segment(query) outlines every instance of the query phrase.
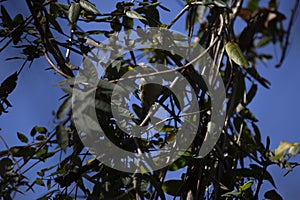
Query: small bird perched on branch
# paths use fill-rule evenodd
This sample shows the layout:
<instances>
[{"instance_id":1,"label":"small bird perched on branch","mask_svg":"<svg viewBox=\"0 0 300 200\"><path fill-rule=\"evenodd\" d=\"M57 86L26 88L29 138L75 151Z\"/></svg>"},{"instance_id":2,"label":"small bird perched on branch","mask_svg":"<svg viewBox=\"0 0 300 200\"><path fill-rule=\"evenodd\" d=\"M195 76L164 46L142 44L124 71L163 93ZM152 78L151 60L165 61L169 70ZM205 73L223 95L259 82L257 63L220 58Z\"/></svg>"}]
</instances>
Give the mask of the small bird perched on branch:
<instances>
[{"instance_id":1,"label":"small bird perched on branch","mask_svg":"<svg viewBox=\"0 0 300 200\"><path fill-rule=\"evenodd\" d=\"M149 122L150 117L148 117L147 121L143 122L147 116L151 107L155 102L161 94L163 90L162 81L157 75L152 75L141 78L140 81L139 87L140 93L140 97L142 105L142 117L141 115L142 124L140 125L147 125ZM141 66L144 71L143 74L148 74L157 72L143 63L140 63L139 66Z\"/></svg>"}]
</instances>

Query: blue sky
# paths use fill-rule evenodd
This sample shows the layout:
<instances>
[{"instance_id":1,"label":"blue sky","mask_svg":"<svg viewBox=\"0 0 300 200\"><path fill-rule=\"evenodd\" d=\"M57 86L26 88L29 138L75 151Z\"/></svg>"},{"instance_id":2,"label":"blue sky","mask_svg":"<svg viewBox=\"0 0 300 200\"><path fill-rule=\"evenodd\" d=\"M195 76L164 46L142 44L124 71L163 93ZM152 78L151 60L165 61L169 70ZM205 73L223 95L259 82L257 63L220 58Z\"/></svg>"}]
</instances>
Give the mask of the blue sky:
<instances>
[{"instance_id":1,"label":"blue sky","mask_svg":"<svg viewBox=\"0 0 300 200\"><path fill-rule=\"evenodd\" d=\"M298 16L293 28L290 40L290 45L284 62L281 68L275 69L273 63L269 63L267 67L262 64L258 66L258 71L272 83L270 90L259 87L258 95L250 105L251 109L259 120L258 124L265 140L266 136L271 136L271 148L276 148L280 141L296 142L300 142L300 131L298 125L300 121L299 113L300 109L298 105L300 101L300 61L297 60L300 56L300 39L298 36L300 32L300 17ZM55 84L63 79L57 75L54 75L53 71L45 71L44 69L49 67L43 59L39 59L33 64L31 68L25 68L19 78L18 85L14 92L10 95L9 99L13 106L9 109L9 113L5 114L0 117L1 136L5 138L9 145L15 145L17 140L16 132L20 132L28 134L34 125L46 126L50 131L54 126L52 112L56 110L61 102L57 100L64 94L61 91ZM299 193L298 181L300 180L300 169L297 168L291 173L285 177L282 175L286 172L275 167L271 167L271 171L275 178L278 188L279 193L283 195L286 199L294 199ZM20 55L20 49L11 49L1 53L0 58L2 65L0 69L0 81L17 70L21 64L14 61L3 62L5 58ZM169 1L163 0L163 5L171 9L173 13L161 12L162 21L168 23L182 7L175 1ZM102 0L97 6L101 12L110 12L117 1L107 0ZM8 10L18 12L22 9L26 13L20 0L9 0L8 5ZM281 5L284 14L289 15L291 7L294 1L288 1ZM173 30L180 31L184 29L184 18L173 26ZM262 189L271 189L271 187L266 181ZM273 49L270 48L265 50L273 54ZM0 142L0 149L4 148ZM278 50L278 58L281 53Z\"/></svg>"}]
</instances>

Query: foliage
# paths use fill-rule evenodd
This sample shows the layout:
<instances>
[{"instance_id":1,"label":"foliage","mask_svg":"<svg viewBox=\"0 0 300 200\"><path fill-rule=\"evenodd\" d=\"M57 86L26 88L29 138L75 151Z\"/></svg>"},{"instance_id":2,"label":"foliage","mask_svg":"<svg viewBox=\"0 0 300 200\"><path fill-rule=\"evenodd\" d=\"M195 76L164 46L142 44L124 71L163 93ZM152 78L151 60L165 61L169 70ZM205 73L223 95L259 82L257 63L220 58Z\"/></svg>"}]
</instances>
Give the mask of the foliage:
<instances>
[{"instance_id":1,"label":"foliage","mask_svg":"<svg viewBox=\"0 0 300 200\"><path fill-rule=\"evenodd\" d=\"M124 1L116 3L115 9L109 13L101 13L101 3L97 6L87 0L65 1L25 0L30 13L29 17L21 13L12 17L3 0L1 7L1 27L0 32L2 51L11 46L22 50L22 57L14 57L9 59L23 59L24 63L18 72L12 74L2 81L0 88L0 115L8 112L12 104L7 99L16 86L18 77L25 66L41 58L45 59L56 73L66 78L59 85L66 94L63 102L55 115L59 122L54 130L48 130L44 127L34 126L29 134L17 132L17 137L24 145L9 147L0 150L0 196L4 199L12 199L13 192L26 192L41 189L47 192L39 199L76 199L80 197L90 199L167 199L166 194L183 199L257 199L264 180L270 182L275 189L263 193L266 199L282 199L276 191L276 185L268 170L269 166L274 165L284 168L289 172L299 164L288 161L300 152L300 144L283 142L274 150L270 149L270 138L263 142L259 128L256 124L257 119L248 106L254 98L260 85L269 89L270 83L257 70L261 62L272 60L272 55L261 52L262 47L273 45L281 50L282 56L277 65L278 68L283 61L288 43L291 26L285 27L283 22L288 18L292 22L299 3L297 0L291 16L287 17L278 10L279 2L275 0L268 0L268 7L262 7L259 0L238 1L197 1L191 0L181 1L183 10L168 24L161 21L162 13L173 11L163 3L156 1ZM199 107L207 111L200 115L200 127L193 142L187 151L177 160L165 168L152 172L130 174L112 169L92 157L82 144L72 118L72 93L81 84L90 82L86 79L99 76L91 63L91 67L83 70L79 67L80 63L74 63L74 57L91 58L94 49L102 45L98 40L114 37L116 33L141 27L157 27L162 30L171 28L181 18L185 18L186 30L185 34L198 42L211 55L222 77L226 91L226 121L221 136L213 150L203 158L199 157L199 150L207 132L209 119L209 101L201 76L195 73L191 64L183 70L179 71L189 82L197 93ZM118 127L113 117L110 105L113 85L123 75L136 67L139 60L150 63L166 63L174 68L183 66L186 62L185 58L163 51L149 49L122 55L107 69L96 87L96 112L99 123L115 144L131 152L137 152L139 148L145 152L162 146L176 136L177 126L167 124L151 138L134 140ZM132 113L122 113L128 117L133 117L136 124L142 123L142 107L134 103ZM170 94L165 98L175 106L169 109L169 114L175 122L180 99L174 100L174 95ZM36 166L57 155L63 155L57 164L41 169ZM35 180L27 180L26 175L31 168L39 169ZM177 171L178 175L176 179L166 180L167 173ZM84 30L79 27L95 23L96 30ZM242 21L246 24L240 32L234 26ZM74 72L79 72L81 78L79 83L74 82ZM85 84L84 90L92 89Z\"/></svg>"}]
</instances>

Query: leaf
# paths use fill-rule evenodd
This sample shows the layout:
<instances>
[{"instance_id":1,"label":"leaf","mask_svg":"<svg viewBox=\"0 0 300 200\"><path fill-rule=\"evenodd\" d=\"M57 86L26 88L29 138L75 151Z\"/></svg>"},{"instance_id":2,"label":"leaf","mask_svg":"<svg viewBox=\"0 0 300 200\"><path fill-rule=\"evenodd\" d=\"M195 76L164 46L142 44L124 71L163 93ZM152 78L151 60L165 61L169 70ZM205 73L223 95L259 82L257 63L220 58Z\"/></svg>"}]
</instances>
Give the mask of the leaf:
<instances>
[{"instance_id":1,"label":"leaf","mask_svg":"<svg viewBox=\"0 0 300 200\"><path fill-rule=\"evenodd\" d=\"M84 56L83 59L83 70L79 72L83 73L83 76L86 77L91 84L97 84L98 82L98 73L96 69L96 68L91 60L88 56Z\"/></svg>"},{"instance_id":2,"label":"leaf","mask_svg":"<svg viewBox=\"0 0 300 200\"><path fill-rule=\"evenodd\" d=\"M15 27L16 27L22 24L24 21L22 14L17 14L14 18L12 22L12 26Z\"/></svg>"},{"instance_id":3,"label":"leaf","mask_svg":"<svg viewBox=\"0 0 300 200\"><path fill-rule=\"evenodd\" d=\"M38 178L35 180L35 184L42 186L46 186L45 185L42 179Z\"/></svg>"},{"instance_id":4,"label":"leaf","mask_svg":"<svg viewBox=\"0 0 300 200\"><path fill-rule=\"evenodd\" d=\"M133 21L133 19L128 17L125 17L124 15L122 23L124 27L125 32L127 30L128 30L132 29L134 24Z\"/></svg>"},{"instance_id":5,"label":"leaf","mask_svg":"<svg viewBox=\"0 0 300 200\"><path fill-rule=\"evenodd\" d=\"M283 200L283 198L274 190L270 190L266 192L265 192L264 196L266 199L273 200Z\"/></svg>"},{"instance_id":6,"label":"leaf","mask_svg":"<svg viewBox=\"0 0 300 200\"><path fill-rule=\"evenodd\" d=\"M55 16L51 15L48 15L49 22L53 25L56 31L58 31L58 32L63 34L63 31L59 24L56 20Z\"/></svg>"},{"instance_id":7,"label":"leaf","mask_svg":"<svg viewBox=\"0 0 300 200\"><path fill-rule=\"evenodd\" d=\"M252 101L255 96L257 92L258 86L257 88L257 84L253 84L248 92L246 96L246 100L245 104L247 105Z\"/></svg>"},{"instance_id":8,"label":"leaf","mask_svg":"<svg viewBox=\"0 0 300 200\"><path fill-rule=\"evenodd\" d=\"M254 182L255 181L251 180L249 181L243 185L241 186L239 186L239 191L244 192L249 189L250 189Z\"/></svg>"},{"instance_id":9,"label":"leaf","mask_svg":"<svg viewBox=\"0 0 300 200\"><path fill-rule=\"evenodd\" d=\"M161 185L159 181L157 181L154 177L150 175L145 174L140 176L145 180L148 180L155 189L157 193L161 200L165 200L166 199Z\"/></svg>"},{"instance_id":10,"label":"leaf","mask_svg":"<svg viewBox=\"0 0 300 200\"><path fill-rule=\"evenodd\" d=\"M259 1L261 0L250 0L249 2L248 0L248 5L247 6L249 10L254 11L258 9L259 7Z\"/></svg>"},{"instance_id":11,"label":"leaf","mask_svg":"<svg viewBox=\"0 0 300 200\"><path fill-rule=\"evenodd\" d=\"M225 45L225 49L230 59L234 61L237 64L242 66L247 69L249 66L249 64L247 60L243 54L241 50L237 44L233 42L229 42Z\"/></svg>"},{"instance_id":12,"label":"leaf","mask_svg":"<svg viewBox=\"0 0 300 200\"><path fill-rule=\"evenodd\" d=\"M71 109L72 97L70 96L68 96L60 106L57 111L56 113L56 117L61 120L62 118L63 120L63 118L69 109Z\"/></svg>"},{"instance_id":13,"label":"leaf","mask_svg":"<svg viewBox=\"0 0 300 200\"><path fill-rule=\"evenodd\" d=\"M3 5L1 5L1 9L2 19L3 27L11 28L12 20L10 16L7 11Z\"/></svg>"},{"instance_id":14,"label":"leaf","mask_svg":"<svg viewBox=\"0 0 300 200\"><path fill-rule=\"evenodd\" d=\"M285 155L287 150L292 146L292 144L284 141L282 141L282 143L281 141L279 145L275 150L275 156L274 156L271 158L269 159L274 160L278 160L282 159Z\"/></svg>"},{"instance_id":15,"label":"leaf","mask_svg":"<svg viewBox=\"0 0 300 200\"><path fill-rule=\"evenodd\" d=\"M56 133L57 142L60 148L62 148L64 151L68 145L69 141L69 135L66 129L63 125L58 125L56 128L55 135Z\"/></svg>"},{"instance_id":16,"label":"leaf","mask_svg":"<svg viewBox=\"0 0 300 200\"><path fill-rule=\"evenodd\" d=\"M47 133L47 129L45 127L35 126L34 128L36 132L43 134L46 134Z\"/></svg>"},{"instance_id":17,"label":"leaf","mask_svg":"<svg viewBox=\"0 0 300 200\"><path fill-rule=\"evenodd\" d=\"M20 141L24 143L28 143L29 140L28 139L23 133L17 132L17 136Z\"/></svg>"},{"instance_id":18,"label":"leaf","mask_svg":"<svg viewBox=\"0 0 300 200\"><path fill-rule=\"evenodd\" d=\"M227 8L228 7L226 3L224 1L220 0L214 0L212 3L218 7L223 8Z\"/></svg>"},{"instance_id":19,"label":"leaf","mask_svg":"<svg viewBox=\"0 0 300 200\"><path fill-rule=\"evenodd\" d=\"M100 13L94 4L91 3L85 0L80 0L79 3L80 5L85 11L94 13L98 14Z\"/></svg>"},{"instance_id":20,"label":"leaf","mask_svg":"<svg viewBox=\"0 0 300 200\"><path fill-rule=\"evenodd\" d=\"M238 13L239 18L240 17L247 22L248 21L250 20L252 15L252 11L249 9L245 8L241 8Z\"/></svg>"},{"instance_id":21,"label":"leaf","mask_svg":"<svg viewBox=\"0 0 300 200\"><path fill-rule=\"evenodd\" d=\"M147 20L137 12L135 11L126 11L126 16L130 18L136 19Z\"/></svg>"},{"instance_id":22,"label":"leaf","mask_svg":"<svg viewBox=\"0 0 300 200\"><path fill-rule=\"evenodd\" d=\"M158 6L162 9L168 12L171 12L171 10L164 6L160 4Z\"/></svg>"},{"instance_id":23,"label":"leaf","mask_svg":"<svg viewBox=\"0 0 300 200\"><path fill-rule=\"evenodd\" d=\"M241 194L241 192L235 191L230 191L232 192L228 192L222 195L222 197L239 197Z\"/></svg>"},{"instance_id":24,"label":"leaf","mask_svg":"<svg viewBox=\"0 0 300 200\"><path fill-rule=\"evenodd\" d=\"M289 155L291 156L295 156L299 154L300 152L300 143L294 143L290 148L288 152Z\"/></svg>"},{"instance_id":25,"label":"leaf","mask_svg":"<svg viewBox=\"0 0 300 200\"><path fill-rule=\"evenodd\" d=\"M183 185L184 184L182 180L167 180L169 181L165 181L162 186L163 191L170 195L175 196L180 196L181 192L181 189Z\"/></svg>"},{"instance_id":26,"label":"leaf","mask_svg":"<svg viewBox=\"0 0 300 200\"><path fill-rule=\"evenodd\" d=\"M186 167L188 163L186 159L182 156L183 157L181 157L174 162L170 165L169 164L168 170L171 171L176 171L185 167L185 165Z\"/></svg>"},{"instance_id":27,"label":"leaf","mask_svg":"<svg viewBox=\"0 0 300 200\"><path fill-rule=\"evenodd\" d=\"M71 24L76 24L78 19L80 15L81 9L80 5L77 3L71 3L68 14L68 18Z\"/></svg>"},{"instance_id":28,"label":"leaf","mask_svg":"<svg viewBox=\"0 0 300 200\"><path fill-rule=\"evenodd\" d=\"M15 146L11 148L10 147L10 152L11 152L13 156L18 157L23 157L25 159L33 155L34 154L36 149L32 147L26 146L27 147L21 146Z\"/></svg>"},{"instance_id":29,"label":"leaf","mask_svg":"<svg viewBox=\"0 0 300 200\"><path fill-rule=\"evenodd\" d=\"M249 74L255 79L263 86L268 89L271 87L268 87L272 84L266 79L260 76L260 75L254 67L246 69L248 73Z\"/></svg>"},{"instance_id":30,"label":"leaf","mask_svg":"<svg viewBox=\"0 0 300 200\"><path fill-rule=\"evenodd\" d=\"M1 98L6 98L15 88L17 84L18 75L16 71L15 73L14 73L7 78L1 83L0 90L0 98L3 99Z\"/></svg>"}]
</instances>

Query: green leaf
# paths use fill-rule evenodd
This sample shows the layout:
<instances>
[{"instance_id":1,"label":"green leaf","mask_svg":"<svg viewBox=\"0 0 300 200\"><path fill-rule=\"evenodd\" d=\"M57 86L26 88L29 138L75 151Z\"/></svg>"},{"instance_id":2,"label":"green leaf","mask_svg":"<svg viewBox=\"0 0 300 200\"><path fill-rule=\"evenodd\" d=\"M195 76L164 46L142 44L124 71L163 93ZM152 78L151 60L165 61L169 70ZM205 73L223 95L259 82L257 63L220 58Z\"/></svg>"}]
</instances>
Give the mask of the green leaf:
<instances>
[{"instance_id":1,"label":"green leaf","mask_svg":"<svg viewBox=\"0 0 300 200\"><path fill-rule=\"evenodd\" d=\"M222 197L239 197L241 194L241 192L235 191L230 191L232 192L228 192L222 195Z\"/></svg>"},{"instance_id":2,"label":"green leaf","mask_svg":"<svg viewBox=\"0 0 300 200\"><path fill-rule=\"evenodd\" d=\"M20 141L24 143L28 143L29 140L28 139L23 133L17 132L17 136Z\"/></svg>"},{"instance_id":3,"label":"green leaf","mask_svg":"<svg viewBox=\"0 0 300 200\"><path fill-rule=\"evenodd\" d=\"M244 192L250 188L251 188L252 184L253 186L254 181L252 180L249 181L243 185L241 186L239 186L239 191Z\"/></svg>"},{"instance_id":4,"label":"green leaf","mask_svg":"<svg viewBox=\"0 0 300 200\"><path fill-rule=\"evenodd\" d=\"M100 13L94 4L91 3L85 0L80 0L79 3L80 5L85 11L94 13L98 14Z\"/></svg>"},{"instance_id":5,"label":"green leaf","mask_svg":"<svg viewBox=\"0 0 300 200\"><path fill-rule=\"evenodd\" d=\"M79 4L80 3L71 3L68 14L68 18L70 22L70 23L75 24L76 24L79 17L80 16L81 8Z\"/></svg>"},{"instance_id":6,"label":"green leaf","mask_svg":"<svg viewBox=\"0 0 300 200\"><path fill-rule=\"evenodd\" d=\"M42 186L46 186L45 185L42 179L38 178L35 180L35 184Z\"/></svg>"},{"instance_id":7,"label":"green leaf","mask_svg":"<svg viewBox=\"0 0 300 200\"><path fill-rule=\"evenodd\" d=\"M182 156L183 157L181 157L174 162L170 165L169 164L168 170L172 171L176 171L185 167L185 165L186 167L188 163L186 159Z\"/></svg>"},{"instance_id":8,"label":"green leaf","mask_svg":"<svg viewBox=\"0 0 300 200\"><path fill-rule=\"evenodd\" d=\"M237 64L242 66L247 69L249 66L249 64L247 60L243 54L241 50L237 44L233 42L229 42L225 45L225 49L230 59L234 61Z\"/></svg>"},{"instance_id":9,"label":"green leaf","mask_svg":"<svg viewBox=\"0 0 300 200\"><path fill-rule=\"evenodd\" d=\"M34 128L36 132L43 134L46 134L48 132L46 128L45 127L35 126Z\"/></svg>"},{"instance_id":10,"label":"green leaf","mask_svg":"<svg viewBox=\"0 0 300 200\"><path fill-rule=\"evenodd\" d=\"M162 186L163 191L170 195L175 196L180 196L183 184L184 184L182 180L167 180L169 181L165 181Z\"/></svg>"},{"instance_id":11,"label":"green leaf","mask_svg":"<svg viewBox=\"0 0 300 200\"><path fill-rule=\"evenodd\" d=\"M11 28L12 20L10 16L7 11L3 5L1 5L1 9L2 19L3 27Z\"/></svg>"},{"instance_id":12,"label":"green leaf","mask_svg":"<svg viewBox=\"0 0 300 200\"><path fill-rule=\"evenodd\" d=\"M142 16L137 12L132 10L130 11L126 11L126 16L130 18L136 19L147 20Z\"/></svg>"},{"instance_id":13,"label":"green leaf","mask_svg":"<svg viewBox=\"0 0 300 200\"><path fill-rule=\"evenodd\" d=\"M288 152L289 155L291 156L295 156L299 154L300 152L300 143L294 143L290 148Z\"/></svg>"},{"instance_id":14,"label":"green leaf","mask_svg":"<svg viewBox=\"0 0 300 200\"><path fill-rule=\"evenodd\" d=\"M275 156L274 156L271 158L269 159L274 160L281 160L286 154L286 152L292 145L293 144L283 141L282 142L281 141L279 145L275 150Z\"/></svg>"},{"instance_id":15,"label":"green leaf","mask_svg":"<svg viewBox=\"0 0 300 200\"><path fill-rule=\"evenodd\" d=\"M249 2L248 0L248 5L247 6L249 10L254 11L258 9L259 7L259 1L261 0L250 0Z\"/></svg>"},{"instance_id":16,"label":"green leaf","mask_svg":"<svg viewBox=\"0 0 300 200\"><path fill-rule=\"evenodd\" d=\"M128 17L125 17L124 15L122 23L124 27L125 32L127 30L128 30L132 29L134 24L133 19Z\"/></svg>"},{"instance_id":17,"label":"green leaf","mask_svg":"<svg viewBox=\"0 0 300 200\"><path fill-rule=\"evenodd\" d=\"M271 190L267 191L264 195L265 198L271 200L283 200L283 198L274 190Z\"/></svg>"}]
</instances>

